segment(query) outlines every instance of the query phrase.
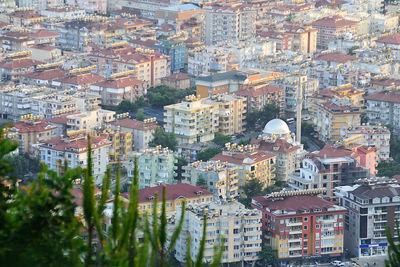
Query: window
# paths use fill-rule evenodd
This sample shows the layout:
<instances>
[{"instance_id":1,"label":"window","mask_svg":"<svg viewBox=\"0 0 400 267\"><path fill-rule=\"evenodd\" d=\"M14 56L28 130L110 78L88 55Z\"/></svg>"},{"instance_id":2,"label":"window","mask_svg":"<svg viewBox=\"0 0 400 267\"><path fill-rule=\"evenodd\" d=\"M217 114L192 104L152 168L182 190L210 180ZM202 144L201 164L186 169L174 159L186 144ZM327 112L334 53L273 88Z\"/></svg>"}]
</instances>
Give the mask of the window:
<instances>
[{"instance_id":1,"label":"window","mask_svg":"<svg viewBox=\"0 0 400 267\"><path fill-rule=\"evenodd\" d=\"M304 230L307 230L309 228L306 226L304 226Z\"/></svg>"}]
</instances>

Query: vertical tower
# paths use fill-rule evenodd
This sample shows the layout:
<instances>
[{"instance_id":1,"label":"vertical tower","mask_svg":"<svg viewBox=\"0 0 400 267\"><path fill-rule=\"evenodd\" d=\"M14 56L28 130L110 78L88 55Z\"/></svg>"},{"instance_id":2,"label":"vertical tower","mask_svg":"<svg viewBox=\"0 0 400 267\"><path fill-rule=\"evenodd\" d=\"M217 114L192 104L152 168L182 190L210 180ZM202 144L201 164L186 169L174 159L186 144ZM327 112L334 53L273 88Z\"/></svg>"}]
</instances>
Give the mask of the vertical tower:
<instances>
[{"instance_id":1,"label":"vertical tower","mask_svg":"<svg viewBox=\"0 0 400 267\"><path fill-rule=\"evenodd\" d=\"M301 143L301 114L302 110L303 94L303 84L302 80L303 76L299 75L298 87L297 90L296 109L296 142Z\"/></svg>"}]
</instances>

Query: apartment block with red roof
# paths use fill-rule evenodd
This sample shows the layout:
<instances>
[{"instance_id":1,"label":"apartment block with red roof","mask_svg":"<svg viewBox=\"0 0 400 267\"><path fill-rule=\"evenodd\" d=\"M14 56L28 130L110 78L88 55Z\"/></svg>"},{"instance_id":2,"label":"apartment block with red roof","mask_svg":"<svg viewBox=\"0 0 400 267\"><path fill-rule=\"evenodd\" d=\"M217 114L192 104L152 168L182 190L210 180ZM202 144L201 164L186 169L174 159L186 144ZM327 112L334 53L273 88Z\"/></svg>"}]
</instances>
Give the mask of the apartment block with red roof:
<instances>
[{"instance_id":1,"label":"apartment block with red roof","mask_svg":"<svg viewBox=\"0 0 400 267\"><path fill-rule=\"evenodd\" d=\"M335 15L336 16L331 16L319 19L311 23L311 26L316 29L318 29L317 38L317 49L325 50L328 49L328 45L330 41L335 39L339 37L343 37L347 33L353 33L353 34L357 33L358 27L359 22L345 19L341 16Z\"/></svg>"},{"instance_id":2,"label":"apartment block with red roof","mask_svg":"<svg viewBox=\"0 0 400 267\"><path fill-rule=\"evenodd\" d=\"M39 65L44 63L40 61L34 60L30 57L30 52L17 52L19 53L10 54L6 56L4 60L0 62L0 72L3 80L19 81L21 75L27 73L31 72Z\"/></svg>"},{"instance_id":3,"label":"apartment block with red roof","mask_svg":"<svg viewBox=\"0 0 400 267\"><path fill-rule=\"evenodd\" d=\"M327 190L322 194L326 198L335 201L336 199L333 193L335 187L345 185L352 185L356 180L370 177L370 170L366 167L371 167L370 164L375 164L373 167L375 170L376 162L376 156L374 151L371 151L373 158L371 158L362 153L341 147L332 145L325 145L325 147L319 151L310 153L303 159L302 166L298 172L293 173L290 177L289 186L296 190L300 190L317 189L321 188ZM366 164L362 167L362 163Z\"/></svg>"},{"instance_id":4,"label":"apartment block with red roof","mask_svg":"<svg viewBox=\"0 0 400 267\"><path fill-rule=\"evenodd\" d=\"M314 195L310 195L311 192L306 191L302 194L293 192L281 193L277 192L268 196L258 196L252 198L252 207L262 212L262 222L263 236L266 244L272 246L277 252L278 259L283 260L288 260L306 257L340 257L344 250L344 218L346 213L346 209Z\"/></svg>"},{"instance_id":5,"label":"apartment block with red roof","mask_svg":"<svg viewBox=\"0 0 400 267\"><path fill-rule=\"evenodd\" d=\"M35 151L34 145L37 145L41 142L49 140L54 138L57 133L56 129L57 127L50 124L43 120L38 117L33 118L29 117L29 118L14 123L7 133L8 137L13 140L18 141L19 149L19 153L29 153L33 154Z\"/></svg>"},{"instance_id":6,"label":"apartment block with red roof","mask_svg":"<svg viewBox=\"0 0 400 267\"><path fill-rule=\"evenodd\" d=\"M80 167L85 168L87 165L88 139L84 136L74 136L63 138L59 137L43 142L40 146L40 160L45 163L50 169L63 174L65 161L68 161L68 166L71 168ZM91 138L92 146L93 168L93 174L95 178L95 184L98 185L102 183L103 176L109 163L109 157L108 152L111 144L106 137Z\"/></svg>"},{"instance_id":7,"label":"apartment block with red roof","mask_svg":"<svg viewBox=\"0 0 400 267\"><path fill-rule=\"evenodd\" d=\"M282 112L284 111L284 89L275 86L263 84L258 86L253 86L249 85L245 86L240 90L235 92L236 95L242 96L247 98L247 106L248 112L262 110L265 105L273 103L278 104Z\"/></svg>"}]
</instances>

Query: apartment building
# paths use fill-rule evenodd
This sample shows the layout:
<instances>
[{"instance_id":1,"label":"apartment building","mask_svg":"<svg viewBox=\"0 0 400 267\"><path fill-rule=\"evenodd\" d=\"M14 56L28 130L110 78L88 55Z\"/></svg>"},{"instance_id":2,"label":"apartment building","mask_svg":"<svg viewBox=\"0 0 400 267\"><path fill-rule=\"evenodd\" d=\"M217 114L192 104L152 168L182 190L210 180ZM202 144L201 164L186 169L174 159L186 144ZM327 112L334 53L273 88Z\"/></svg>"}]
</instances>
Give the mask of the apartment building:
<instances>
[{"instance_id":1,"label":"apartment building","mask_svg":"<svg viewBox=\"0 0 400 267\"><path fill-rule=\"evenodd\" d=\"M171 73L177 73L184 69L185 65L185 48L184 43L171 40L167 40L156 44L154 47L157 51L169 57L169 64Z\"/></svg>"},{"instance_id":2,"label":"apartment building","mask_svg":"<svg viewBox=\"0 0 400 267\"><path fill-rule=\"evenodd\" d=\"M336 99L340 101L346 101L355 106L360 108L364 106L364 99L365 91L360 90L355 88L350 84L339 86L326 89L321 89L317 91L309 98L310 102L315 103L322 103L328 100L332 99ZM310 112L312 112L312 105L310 105Z\"/></svg>"},{"instance_id":3,"label":"apartment building","mask_svg":"<svg viewBox=\"0 0 400 267\"><path fill-rule=\"evenodd\" d=\"M205 180L207 190L211 191L214 195L216 199L225 200L231 198L233 199L238 197L238 167L232 164L224 162L207 162L197 161L183 167L184 172L183 175L184 179L181 181L184 183L188 183L194 185L196 185L200 179Z\"/></svg>"},{"instance_id":4,"label":"apartment building","mask_svg":"<svg viewBox=\"0 0 400 267\"><path fill-rule=\"evenodd\" d=\"M213 45L223 41L233 41L231 42L245 41L255 37L255 33L256 11L250 7L243 4L230 4L228 5L210 5L203 8L204 12L203 33L203 41L208 45Z\"/></svg>"},{"instance_id":5,"label":"apartment building","mask_svg":"<svg viewBox=\"0 0 400 267\"><path fill-rule=\"evenodd\" d=\"M342 130L341 135L343 139L343 143L365 145L363 146L374 147L377 149L377 153L378 160L383 161L390 159L390 142L391 134L389 130L384 126L380 126L366 124Z\"/></svg>"},{"instance_id":6,"label":"apartment building","mask_svg":"<svg viewBox=\"0 0 400 267\"><path fill-rule=\"evenodd\" d=\"M32 72L39 65L44 63L40 61L34 60L30 57L30 52L26 51L22 51L24 52L19 52L7 55L0 63L0 72L2 80L19 81L21 75Z\"/></svg>"},{"instance_id":7,"label":"apartment building","mask_svg":"<svg viewBox=\"0 0 400 267\"><path fill-rule=\"evenodd\" d=\"M177 184L168 184L140 189L139 192L139 213L146 213L151 214L153 210L153 204L157 194L158 203L162 203L162 195L163 189L165 186L166 196L166 213L174 213L181 208L182 202L185 201L186 205L203 204L208 204L214 202L214 197L213 193L201 187L185 183L179 183ZM120 195L125 199L129 199L129 191Z\"/></svg>"},{"instance_id":8,"label":"apartment building","mask_svg":"<svg viewBox=\"0 0 400 267\"><path fill-rule=\"evenodd\" d=\"M140 152L132 152L130 159L125 160L122 164L127 170L128 176L129 179L133 179L134 163L134 158L137 157L138 161L139 187L140 189L148 187L156 186L160 184L172 184L176 183L175 176L175 171L176 167L174 165L177 161L173 152L167 148L161 148L161 146L156 146L158 147L145 149Z\"/></svg>"},{"instance_id":9,"label":"apartment building","mask_svg":"<svg viewBox=\"0 0 400 267\"><path fill-rule=\"evenodd\" d=\"M400 132L400 91L396 90L387 90L373 93L365 97L366 103L366 114L370 123L378 125L380 124L385 125L389 124L389 125L393 126L396 132Z\"/></svg>"},{"instance_id":10,"label":"apartment building","mask_svg":"<svg viewBox=\"0 0 400 267\"><path fill-rule=\"evenodd\" d=\"M240 96L232 95L221 94L219 95L214 95L208 98L202 99L202 102L207 104L217 104L219 109L218 118L219 116L218 122L219 120L218 132L225 135L233 135L239 133L245 132L245 120L247 111L247 107L246 98Z\"/></svg>"},{"instance_id":11,"label":"apartment building","mask_svg":"<svg viewBox=\"0 0 400 267\"><path fill-rule=\"evenodd\" d=\"M257 150L272 154L276 156L276 165L275 163L276 171L276 179L282 181L288 181L291 174L296 171L299 170L304 152L302 146L295 143L292 143L282 138L278 138L274 140L266 138L260 139L252 139L250 144L256 146Z\"/></svg>"},{"instance_id":12,"label":"apartment building","mask_svg":"<svg viewBox=\"0 0 400 267\"><path fill-rule=\"evenodd\" d=\"M254 179L258 179L264 188L274 184L276 176L276 156L270 153L262 152L256 150L254 146L250 145L245 146L241 145L227 143L225 148L226 148L223 152L213 157L210 161L219 162L226 162L234 165L238 167L238 173L239 185L243 185L245 183L249 180Z\"/></svg>"},{"instance_id":13,"label":"apartment building","mask_svg":"<svg viewBox=\"0 0 400 267\"><path fill-rule=\"evenodd\" d=\"M39 115L43 115L45 119L54 117L59 115L68 114L74 113L78 111L77 103L76 102L72 95L69 95L61 93L54 92L50 93L49 93L36 96L32 97L31 102L31 111L35 116Z\"/></svg>"},{"instance_id":14,"label":"apartment building","mask_svg":"<svg viewBox=\"0 0 400 267\"><path fill-rule=\"evenodd\" d=\"M128 73L114 74L113 78L90 85L90 91L99 94L101 97L102 105L111 107L115 107L124 100L134 102L141 96L145 95L146 93L143 82L134 78L127 76L129 72Z\"/></svg>"},{"instance_id":15,"label":"apartment building","mask_svg":"<svg viewBox=\"0 0 400 267\"><path fill-rule=\"evenodd\" d=\"M135 151L140 151L149 148L148 143L153 140L153 136L157 125L156 118L150 118L143 121L139 121L132 119L117 114L117 120L111 123L109 127L116 129L133 132L133 143Z\"/></svg>"},{"instance_id":16,"label":"apartment building","mask_svg":"<svg viewBox=\"0 0 400 267\"><path fill-rule=\"evenodd\" d=\"M340 206L334 204L315 195L322 190L316 189L314 190L279 192L273 193L267 196L258 196L252 198L252 206L262 212L262 223L263 235L266 244L277 250L277 258L282 261L306 257L340 257L344 251L344 229L346 209Z\"/></svg>"},{"instance_id":17,"label":"apartment building","mask_svg":"<svg viewBox=\"0 0 400 267\"><path fill-rule=\"evenodd\" d=\"M319 19L311 23L312 27L318 30L317 37L317 49L325 50L329 48L328 47L329 41L342 37L347 33L357 34L359 22L345 19L338 15L330 16Z\"/></svg>"},{"instance_id":18,"label":"apartment building","mask_svg":"<svg viewBox=\"0 0 400 267\"><path fill-rule=\"evenodd\" d=\"M226 51L223 47L210 46L206 46L202 43L188 51L188 74L197 77L201 76L208 75L212 72L224 72L232 68L236 63L236 61L233 54Z\"/></svg>"},{"instance_id":19,"label":"apartment building","mask_svg":"<svg viewBox=\"0 0 400 267\"><path fill-rule=\"evenodd\" d=\"M353 105L346 101L342 101L334 99L332 99L322 103L315 102L311 102L311 107L312 105L310 116L311 115L316 132L318 132L320 139L326 142L335 142L341 140L340 131L343 129L351 127L356 127L361 125L361 108Z\"/></svg>"},{"instance_id":20,"label":"apartment building","mask_svg":"<svg viewBox=\"0 0 400 267\"><path fill-rule=\"evenodd\" d=\"M23 118L20 121L13 123L12 127L9 128L7 132L7 137L13 140L18 142L19 148L19 153L27 153L34 154L35 150L34 145L38 144L43 141L46 141L52 139L56 136L56 126L53 126L46 122L47 121L42 120L40 116L35 117L26 115L21 117Z\"/></svg>"},{"instance_id":21,"label":"apartment building","mask_svg":"<svg viewBox=\"0 0 400 267\"><path fill-rule=\"evenodd\" d=\"M95 130L99 129L103 127L105 123L109 123L115 120L115 111L100 109L94 110L85 112L71 114L66 116L66 133L78 131L83 131L89 133Z\"/></svg>"},{"instance_id":22,"label":"apartment building","mask_svg":"<svg viewBox=\"0 0 400 267\"><path fill-rule=\"evenodd\" d=\"M395 229L395 222L400 219L400 188L398 184L392 184L378 181L368 180L362 183L351 186L345 186L336 188L335 194L344 208L348 209L348 213L345 215L344 228L345 239L344 247L352 254L361 259L368 259L372 256L383 256L387 257L389 249L385 231L388 226L391 234L394 238L398 238Z\"/></svg>"},{"instance_id":23,"label":"apartment building","mask_svg":"<svg viewBox=\"0 0 400 267\"><path fill-rule=\"evenodd\" d=\"M262 84L260 85L248 86L244 86L243 90L236 91L235 94L239 96L246 97L247 101L247 108L249 112L262 110L265 105L270 104L275 104L280 107L281 110L284 111L284 89L274 86L266 84Z\"/></svg>"},{"instance_id":24,"label":"apartment building","mask_svg":"<svg viewBox=\"0 0 400 267\"><path fill-rule=\"evenodd\" d=\"M65 161L68 161L68 166L71 168L80 167L84 168L87 166L88 144L88 138L84 135L72 135L66 138L58 137L44 142L39 146L40 152L40 160L47 165L50 169L55 171L61 175L64 171ZM106 171L109 161L108 151L111 144L105 137L91 138L93 165L93 175L95 179L95 184L99 186L102 182L102 179Z\"/></svg>"},{"instance_id":25,"label":"apartment building","mask_svg":"<svg viewBox=\"0 0 400 267\"><path fill-rule=\"evenodd\" d=\"M292 37L292 45L291 49L294 51L297 51L302 54L312 54L316 52L317 44L317 35L318 29L315 29L309 26L302 26L291 24L284 24L280 30L284 33Z\"/></svg>"},{"instance_id":26,"label":"apartment building","mask_svg":"<svg viewBox=\"0 0 400 267\"><path fill-rule=\"evenodd\" d=\"M109 156L109 164L116 164L121 161L127 159L132 152L133 148L133 133L129 131L125 131L112 129L106 129L101 133L97 135L100 137L104 137L111 143L108 154Z\"/></svg>"},{"instance_id":27,"label":"apartment building","mask_svg":"<svg viewBox=\"0 0 400 267\"><path fill-rule=\"evenodd\" d=\"M333 193L335 187L343 185L352 185L357 180L369 177L369 170L361 167L360 163L357 160L358 155L353 153L353 151L337 147L330 145L326 145L323 149L317 152L310 153L303 159L302 166L299 171L290 175L289 186L296 190L304 190L321 188L326 190L323 194L324 197L335 201L336 199Z\"/></svg>"},{"instance_id":28,"label":"apartment building","mask_svg":"<svg viewBox=\"0 0 400 267\"><path fill-rule=\"evenodd\" d=\"M187 205L183 228L176 244L175 255L176 259L183 264L186 260L186 253L189 233L191 238L191 258L196 259L199 249L202 236L202 229L204 222L204 215L207 216L206 241L205 245L204 258L204 262L211 262L214 255L214 246L220 244L223 235L225 239L225 249L222 256L221 264L228 264L239 263L252 265L258 259L258 255L261 250L261 212L253 209L246 209L244 205L240 203L232 201L227 202L203 204ZM177 210L177 219L181 213Z\"/></svg>"}]
</instances>

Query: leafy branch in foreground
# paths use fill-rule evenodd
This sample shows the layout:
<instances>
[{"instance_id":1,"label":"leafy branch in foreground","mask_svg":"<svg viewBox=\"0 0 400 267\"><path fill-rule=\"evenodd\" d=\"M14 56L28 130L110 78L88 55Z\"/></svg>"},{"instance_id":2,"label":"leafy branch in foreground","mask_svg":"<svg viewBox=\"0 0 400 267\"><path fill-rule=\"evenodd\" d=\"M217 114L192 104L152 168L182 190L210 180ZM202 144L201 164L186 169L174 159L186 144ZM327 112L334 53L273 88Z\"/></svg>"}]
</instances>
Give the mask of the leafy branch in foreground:
<instances>
[{"instance_id":1,"label":"leafy branch in foreground","mask_svg":"<svg viewBox=\"0 0 400 267\"><path fill-rule=\"evenodd\" d=\"M397 244L391 234L390 228L387 225L386 230L386 235L389 245L390 249L388 254L389 258L385 260L385 266L388 267L395 267L400 266L400 244ZM399 223L396 219L396 228L395 230L398 237L400 237L400 234Z\"/></svg>"}]
</instances>

